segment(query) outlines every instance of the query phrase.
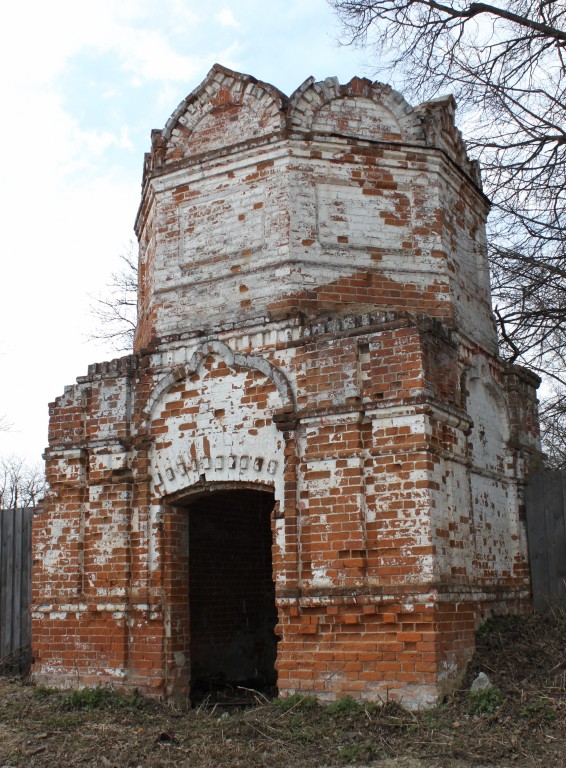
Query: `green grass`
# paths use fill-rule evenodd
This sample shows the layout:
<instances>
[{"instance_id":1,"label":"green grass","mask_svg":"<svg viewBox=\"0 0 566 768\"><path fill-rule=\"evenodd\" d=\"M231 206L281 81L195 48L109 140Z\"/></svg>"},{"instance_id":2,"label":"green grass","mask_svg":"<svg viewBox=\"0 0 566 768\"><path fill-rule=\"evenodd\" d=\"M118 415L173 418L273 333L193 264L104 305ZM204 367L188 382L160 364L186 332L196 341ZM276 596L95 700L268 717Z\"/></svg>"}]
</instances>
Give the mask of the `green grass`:
<instances>
[{"instance_id":1,"label":"green grass","mask_svg":"<svg viewBox=\"0 0 566 768\"><path fill-rule=\"evenodd\" d=\"M363 703L349 696L345 696L329 704L326 709L329 714L334 715L344 715L357 716L363 713L366 709Z\"/></svg>"},{"instance_id":2,"label":"green grass","mask_svg":"<svg viewBox=\"0 0 566 768\"><path fill-rule=\"evenodd\" d=\"M556 712L551 707L547 701L543 699L539 699L528 702L520 712L520 716L531 721L542 722L549 722L556 718Z\"/></svg>"},{"instance_id":3,"label":"green grass","mask_svg":"<svg viewBox=\"0 0 566 768\"><path fill-rule=\"evenodd\" d=\"M42 719L42 727L48 730L66 730L80 726L84 721L84 717L77 713L63 713L59 714L53 714Z\"/></svg>"},{"instance_id":4,"label":"green grass","mask_svg":"<svg viewBox=\"0 0 566 768\"><path fill-rule=\"evenodd\" d=\"M300 694L294 694L289 696L275 699L270 703L274 708L286 712L292 710L302 710L314 708L318 706L318 699L314 696L308 696Z\"/></svg>"},{"instance_id":5,"label":"green grass","mask_svg":"<svg viewBox=\"0 0 566 768\"><path fill-rule=\"evenodd\" d=\"M378 755L377 745L369 741L364 741L362 742L357 742L341 747L338 752L338 755L340 759L347 763L366 763L371 760L374 760Z\"/></svg>"},{"instance_id":6,"label":"green grass","mask_svg":"<svg viewBox=\"0 0 566 768\"><path fill-rule=\"evenodd\" d=\"M430 710L424 710L419 713L419 717L425 726L434 727L443 721L446 715L447 706L445 702Z\"/></svg>"},{"instance_id":7,"label":"green grass","mask_svg":"<svg viewBox=\"0 0 566 768\"><path fill-rule=\"evenodd\" d=\"M44 686L38 686L33 688L32 695L34 698L43 699L52 697L61 693L58 689L51 688Z\"/></svg>"},{"instance_id":8,"label":"green grass","mask_svg":"<svg viewBox=\"0 0 566 768\"><path fill-rule=\"evenodd\" d=\"M130 696L124 696L117 692L109 688L103 687L96 687L94 688L86 688L72 691L63 698L62 705L62 709L91 711L97 709L105 709L116 707L130 709L140 709L144 706L145 701L141 695L136 691Z\"/></svg>"},{"instance_id":9,"label":"green grass","mask_svg":"<svg viewBox=\"0 0 566 768\"><path fill-rule=\"evenodd\" d=\"M470 692L469 696L468 707L470 714L494 714L499 708L503 702L504 698L502 691L498 688L494 686L475 692Z\"/></svg>"}]
</instances>

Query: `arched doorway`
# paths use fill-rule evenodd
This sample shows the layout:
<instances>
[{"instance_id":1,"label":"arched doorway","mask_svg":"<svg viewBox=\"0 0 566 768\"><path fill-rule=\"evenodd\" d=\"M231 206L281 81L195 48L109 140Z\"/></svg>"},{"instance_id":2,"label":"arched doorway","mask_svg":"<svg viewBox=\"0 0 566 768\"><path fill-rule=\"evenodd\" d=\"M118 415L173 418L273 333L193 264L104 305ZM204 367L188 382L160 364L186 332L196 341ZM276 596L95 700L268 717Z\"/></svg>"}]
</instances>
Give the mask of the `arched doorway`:
<instances>
[{"instance_id":1,"label":"arched doorway","mask_svg":"<svg viewBox=\"0 0 566 768\"><path fill-rule=\"evenodd\" d=\"M275 663L277 638L274 631L277 620L272 565L272 538L271 515L274 504L273 492L243 487L214 490L186 498L180 503L188 510L188 521L190 688L193 702L212 691L224 690L241 686L263 690L274 688L276 681Z\"/></svg>"}]
</instances>

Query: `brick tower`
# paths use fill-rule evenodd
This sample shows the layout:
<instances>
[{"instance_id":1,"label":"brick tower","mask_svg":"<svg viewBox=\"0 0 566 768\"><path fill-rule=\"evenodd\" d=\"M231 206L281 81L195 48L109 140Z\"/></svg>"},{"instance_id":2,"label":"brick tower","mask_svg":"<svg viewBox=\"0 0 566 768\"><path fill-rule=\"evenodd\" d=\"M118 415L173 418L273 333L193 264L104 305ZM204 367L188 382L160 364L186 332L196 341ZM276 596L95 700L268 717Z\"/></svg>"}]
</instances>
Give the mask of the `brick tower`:
<instances>
[{"instance_id":1,"label":"brick tower","mask_svg":"<svg viewBox=\"0 0 566 768\"><path fill-rule=\"evenodd\" d=\"M37 681L62 686L105 684L181 698L228 684L277 687L280 694L315 693L320 697L396 698L413 707L430 705L457 682L474 647L474 630L491 613L524 611L530 595L522 501L523 480L539 453L534 375L500 361L491 313L484 227L488 208L475 164L469 161L454 119L452 97L412 107L388 86L356 78L347 84L309 79L289 98L270 85L215 65L203 83L178 106L163 131L153 131L136 225L139 242L139 319L133 355L94 366L50 406L50 438L46 455L51 494L36 524L33 621L34 676Z\"/></svg>"}]
</instances>

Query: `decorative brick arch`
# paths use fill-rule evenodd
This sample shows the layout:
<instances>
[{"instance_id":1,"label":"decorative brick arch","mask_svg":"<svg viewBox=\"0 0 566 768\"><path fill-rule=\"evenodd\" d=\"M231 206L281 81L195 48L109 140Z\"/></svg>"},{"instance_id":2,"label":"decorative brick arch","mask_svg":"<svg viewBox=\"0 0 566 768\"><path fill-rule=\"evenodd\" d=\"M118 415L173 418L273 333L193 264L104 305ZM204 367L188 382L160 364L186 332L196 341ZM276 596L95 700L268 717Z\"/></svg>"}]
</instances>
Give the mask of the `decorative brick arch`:
<instances>
[{"instance_id":1,"label":"decorative brick arch","mask_svg":"<svg viewBox=\"0 0 566 768\"><path fill-rule=\"evenodd\" d=\"M164 130L154 132L152 158L154 167L183 159L203 151L207 151L278 132L284 128L284 111L287 99L285 95L273 86L259 81L251 76L234 72L216 63L199 87L192 92L180 103L167 122Z\"/></svg>"},{"instance_id":2,"label":"decorative brick arch","mask_svg":"<svg viewBox=\"0 0 566 768\"><path fill-rule=\"evenodd\" d=\"M339 110L335 108L341 102L355 103L358 109L365 106L366 124L358 137L367 139L401 141L423 141L421 120L401 94L386 85L363 78L354 77L348 84L341 85L335 76L319 82L310 77L294 92L289 101L288 118L288 126L290 130L304 132L348 133L347 129L340 131L340 119Z\"/></svg>"},{"instance_id":3,"label":"decorative brick arch","mask_svg":"<svg viewBox=\"0 0 566 768\"><path fill-rule=\"evenodd\" d=\"M273 420L262 418L262 426L251 429L245 438L240 432L240 441L227 438L226 427L218 423L213 415L218 408L224 409L227 404L210 393L203 394L205 409L199 418L209 422L204 432L195 425L193 439L189 441L173 437L178 427L173 416L168 418L168 437L162 446L158 436L151 453L152 472L154 477L153 488L158 498L174 494L199 482L204 477L207 482L238 482L262 484L274 487L277 501L282 501L284 492L283 467L283 451L285 439ZM211 341L203 344L195 350L187 364L179 366L161 380L153 392L148 405L148 426L151 433L154 423L160 423L159 408L167 408L166 400L172 387L198 373L206 359L217 358L233 373L235 402L247 393L244 372L259 372L271 385L271 404L267 411L271 413L283 411L286 417L295 409L294 396L288 378L272 363L260 356L237 353L221 342ZM252 422L259 412L249 403L244 408Z\"/></svg>"},{"instance_id":4,"label":"decorative brick arch","mask_svg":"<svg viewBox=\"0 0 566 768\"><path fill-rule=\"evenodd\" d=\"M290 382L284 373L271 362L260 356L233 352L231 348L219 341L211 341L203 344L194 351L188 363L177 367L170 373L161 379L153 391L148 402L147 412L150 418L157 404L168 389L176 383L196 373L204 360L211 355L217 355L221 357L228 367L236 369L246 369L259 371L272 381L280 395L283 409L289 411L295 411L295 398Z\"/></svg>"}]
</instances>

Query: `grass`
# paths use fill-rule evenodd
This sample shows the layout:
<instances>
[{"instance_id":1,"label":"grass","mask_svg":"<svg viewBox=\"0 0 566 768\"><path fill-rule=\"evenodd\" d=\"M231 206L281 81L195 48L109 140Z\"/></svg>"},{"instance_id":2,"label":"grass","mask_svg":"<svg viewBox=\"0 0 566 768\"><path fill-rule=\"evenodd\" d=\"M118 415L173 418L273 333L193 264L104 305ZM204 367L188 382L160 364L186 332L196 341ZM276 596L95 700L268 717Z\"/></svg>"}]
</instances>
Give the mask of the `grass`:
<instances>
[{"instance_id":1,"label":"grass","mask_svg":"<svg viewBox=\"0 0 566 768\"><path fill-rule=\"evenodd\" d=\"M32 696L37 699L47 699L56 696L60 695L60 691L57 689L51 688L44 686L37 686L32 689Z\"/></svg>"},{"instance_id":2,"label":"grass","mask_svg":"<svg viewBox=\"0 0 566 768\"><path fill-rule=\"evenodd\" d=\"M326 709L329 714L334 715L351 716L355 717L361 714L365 711L364 703L354 699L349 696L345 696L327 705Z\"/></svg>"},{"instance_id":3,"label":"grass","mask_svg":"<svg viewBox=\"0 0 566 768\"><path fill-rule=\"evenodd\" d=\"M78 727L84 722L84 717L83 717L77 713L62 713L58 714L48 715L42 719L42 727L47 730L65 730Z\"/></svg>"},{"instance_id":4,"label":"grass","mask_svg":"<svg viewBox=\"0 0 566 768\"><path fill-rule=\"evenodd\" d=\"M271 704L276 710L280 710L283 712L287 712L291 710L306 710L318 707L319 703L315 696L307 696L299 694L293 694L293 695L281 698L274 699Z\"/></svg>"},{"instance_id":5,"label":"grass","mask_svg":"<svg viewBox=\"0 0 566 768\"><path fill-rule=\"evenodd\" d=\"M520 710L520 716L532 722L542 723L552 721L557 717L557 713L552 707L552 703L547 699L536 699L529 702Z\"/></svg>"},{"instance_id":6,"label":"grass","mask_svg":"<svg viewBox=\"0 0 566 768\"><path fill-rule=\"evenodd\" d=\"M362 742L358 742L339 748L338 755L340 759L347 763L365 763L369 761L377 759L379 757L380 751L376 744L369 741Z\"/></svg>"},{"instance_id":7,"label":"grass","mask_svg":"<svg viewBox=\"0 0 566 768\"><path fill-rule=\"evenodd\" d=\"M478 691L469 693L469 713L475 715L479 715L483 714L492 715L499 709L503 702L504 696L502 692L499 688L494 686Z\"/></svg>"},{"instance_id":8,"label":"grass","mask_svg":"<svg viewBox=\"0 0 566 768\"><path fill-rule=\"evenodd\" d=\"M130 696L125 696L109 688L103 687L77 689L64 696L63 700L61 705L63 709L78 710L88 710L118 708L123 708L132 710L141 709L145 704L146 700L136 691Z\"/></svg>"}]
</instances>

